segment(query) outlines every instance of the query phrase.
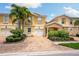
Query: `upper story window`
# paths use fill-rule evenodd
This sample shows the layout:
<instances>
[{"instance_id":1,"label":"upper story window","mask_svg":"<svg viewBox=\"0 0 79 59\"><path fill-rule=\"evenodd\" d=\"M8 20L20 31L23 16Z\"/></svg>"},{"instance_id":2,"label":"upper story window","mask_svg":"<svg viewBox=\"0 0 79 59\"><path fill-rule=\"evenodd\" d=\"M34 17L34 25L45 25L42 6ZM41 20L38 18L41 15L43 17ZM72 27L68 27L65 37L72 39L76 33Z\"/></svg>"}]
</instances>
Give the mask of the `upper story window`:
<instances>
[{"instance_id":1,"label":"upper story window","mask_svg":"<svg viewBox=\"0 0 79 59\"><path fill-rule=\"evenodd\" d=\"M10 16L3 16L3 23L6 24L8 23L9 17Z\"/></svg>"},{"instance_id":2,"label":"upper story window","mask_svg":"<svg viewBox=\"0 0 79 59\"><path fill-rule=\"evenodd\" d=\"M72 24L72 20L70 20L70 24Z\"/></svg>"},{"instance_id":3,"label":"upper story window","mask_svg":"<svg viewBox=\"0 0 79 59\"><path fill-rule=\"evenodd\" d=\"M31 22L32 18L33 17L29 17L28 20L28 22Z\"/></svg>"},{"instance_id":4,"label":"upper story window","mask_svg":"<svg viewBox=\"0 0 79 59\"><path fill-rule=\"evenodd\" d=\"M40 16L38 19L38 24L41 24L42 22L42 18Z\"/></svg>"},{"instance_id":5,"label":"upper story window","mask_svg":"<svg viewBox=\"0 0 79 59\"><path fill-rule=\"evenodd\" d=\"M28 25L31 25L32 23L32 16L28 18Z\"/></svg>"},{"instance_id":6,"label":"upper story window","mask_svg":"<svg viewBox=\"0 0 79 59\"><path fill-rule=\"evenodd\" d=\"M65 18L62 18L62 22L60 23L64 24L65 22Z\"/></svg>"}]
</instances>

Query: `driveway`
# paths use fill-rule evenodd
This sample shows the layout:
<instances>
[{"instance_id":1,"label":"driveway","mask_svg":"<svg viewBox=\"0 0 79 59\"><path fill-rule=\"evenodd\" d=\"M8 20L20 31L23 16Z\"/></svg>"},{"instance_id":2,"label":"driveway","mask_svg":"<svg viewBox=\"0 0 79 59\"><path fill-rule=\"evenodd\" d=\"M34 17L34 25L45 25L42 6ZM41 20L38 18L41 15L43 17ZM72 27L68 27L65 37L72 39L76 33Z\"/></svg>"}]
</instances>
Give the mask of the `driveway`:
<instances>
[{"instance_id":1,"label":"driveway","mask_svg":"<svg viewBox=\"0 0 79 59\"><path fill-rule=\"evenodd\" d=\"M0 44L0 53L10 53L23 52L37 52L50 51L73 51L74 49L62 46L54 44L53 42L49 40L45 37L28 37L23 41L15 43L9 43L5 44L7 43L3 44Z\"/></svg>"}]
</instances>

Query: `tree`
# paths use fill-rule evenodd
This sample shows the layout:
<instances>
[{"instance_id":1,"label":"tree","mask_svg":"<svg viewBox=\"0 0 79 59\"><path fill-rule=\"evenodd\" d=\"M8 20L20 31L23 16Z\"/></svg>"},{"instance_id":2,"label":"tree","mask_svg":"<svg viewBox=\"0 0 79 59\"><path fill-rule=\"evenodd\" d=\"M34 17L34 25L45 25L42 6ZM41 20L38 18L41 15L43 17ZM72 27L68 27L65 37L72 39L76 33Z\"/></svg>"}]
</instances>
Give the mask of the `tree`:
<instances>
[{"instance_id":1,"label":"tree","mask_svg":"<svg viewBox=\"0 0 79 59\"><path fill-rule=\"evenodd\" d=\"M75 26L79 26L79 20L76 20L74 23Z\"/></svg>"},{"instance_id":2,"label":"tree","mask_svg":"<svg viewBox=\"0 0 79 59\"><path fill-rule=\"evenodd\" d=\"M12 23L15 23L17 20L19 25L18 28L23 30L24 32L24 24L25 20L28 20L28 18L31 13L28 8L19 6L14 4L12 4L11 7L12 7L10 15L11 16L13 20Z\"/></svg>"}]
</instances>

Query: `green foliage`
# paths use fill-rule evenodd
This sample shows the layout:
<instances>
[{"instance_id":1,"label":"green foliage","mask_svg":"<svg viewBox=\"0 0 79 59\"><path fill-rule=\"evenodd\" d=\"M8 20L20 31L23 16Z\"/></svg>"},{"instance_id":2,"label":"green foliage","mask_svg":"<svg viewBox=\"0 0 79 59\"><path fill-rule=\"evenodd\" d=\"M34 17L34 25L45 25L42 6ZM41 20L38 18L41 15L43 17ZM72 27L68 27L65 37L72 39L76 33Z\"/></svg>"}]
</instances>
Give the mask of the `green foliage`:
<instances>
[{"instance_id":1,"label":"green foliage","mask_svg":"<svg viewBox=\"0 0 79 59\"><path fill-rule=\"evenodd\" d=\"M64 46L75 49L79 49L79 43L60 43L62 44L58 44Z\"/></svg>"},{"instance_id":2,"label":"green foliage","mask_svg":"<svg viewBox=\"0 0 79 59\"><path fill-rule=\"evenodd\" d=\"M17 42L22 40L26 38L26 36L27 35L23 34L23 31L19 29L17 29L9 31L14 35L11 35L6 38L6 42Z\"/></svg>"},{"instance_id":3,"label":"green foliage","mask_svg":"<svg viewBox=\"0 0 79 59\"><path fill-rule=\"evenodd\" d=\"M17 35L21 36L23 33L24 32L20 29L15 28L17 29L15 31L14 29L10 31L11 33L17 36Z\"/></svg>"},{"instance_id":4,"label":"green foliage","mask_svg":"<svg viewBox=\"0 0 79 59\"><path fill-rule=\"evenodd\" d=\"M18 28L23 30L24 30L24 21L29 19L27 18L30 17L31 12L30 11L28 8L16 5L17 4L12 4L11 7L12 7L10 11L11 11L9 15L10 15L13 20L12 19L12 23L15 23L17 20L19 24ZM22 27L23 28L21 28L21 27Z\"/></svg>"},{"instance_id":5,"label":"green foliage","mask_svg":"<svg viewBox=\"0 0 79 59\"><path fill-rule=\"evenodd\" d=\"M75 26L79 25L79 20L76 20L74 23Z\"/></svg>"},{"instance_id":6,"label":"green foliage","mask_svg":"<svg viewBox=\"0 0 79 59\"><path fill-rule=\"evenodd\" d=\"M12 36L8 36L6 39L7 42L16 42L22 40L22 38L20 37Z\"/></svg>"},{"instance_id":7,"label":"green foliage","mask_svg":"<svg viewBox=\"0 0 79 59\"><path fill-rule=\"evenodd\" d=\"M62 41L65 40L69 40L69 33L68 32L64 30L60 30L56 31L57 30L51 30L53 31L49 31L48 34L48 38L52 40L55 40L60 41L58 40Z\"/></svg>"},{"instance_id":8,"label":"green foliage","mask_svg":"<svg viewBox=\"0 0 79 59\"><path fill-rule=\"evenodd\" d=\"M66 30L61 30L55 31L57 30L51 30L53 31L49 31L48 34L49 37L67 37L68 39L69 35L68 32L64 31Z\"/></svg>"}]
</instances>

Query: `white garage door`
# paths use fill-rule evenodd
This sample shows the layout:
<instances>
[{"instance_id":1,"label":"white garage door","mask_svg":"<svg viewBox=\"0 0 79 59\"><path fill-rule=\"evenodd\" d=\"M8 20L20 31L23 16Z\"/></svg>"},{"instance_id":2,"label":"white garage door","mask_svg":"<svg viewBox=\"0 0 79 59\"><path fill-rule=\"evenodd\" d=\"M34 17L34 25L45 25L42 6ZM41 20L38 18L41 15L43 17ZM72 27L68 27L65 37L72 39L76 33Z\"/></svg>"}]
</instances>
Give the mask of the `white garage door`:
<instances>
[{"instance_id":1,"label":"white garage door","mask_svg":"<svg viewBox=\"0 0 79 59\"><path fill-rule=\"evenodd\" d=\"M38 36L43 36L44 33L43 30L39 29L35 29L35 35Z\"/></svg>"}]
</instances>

